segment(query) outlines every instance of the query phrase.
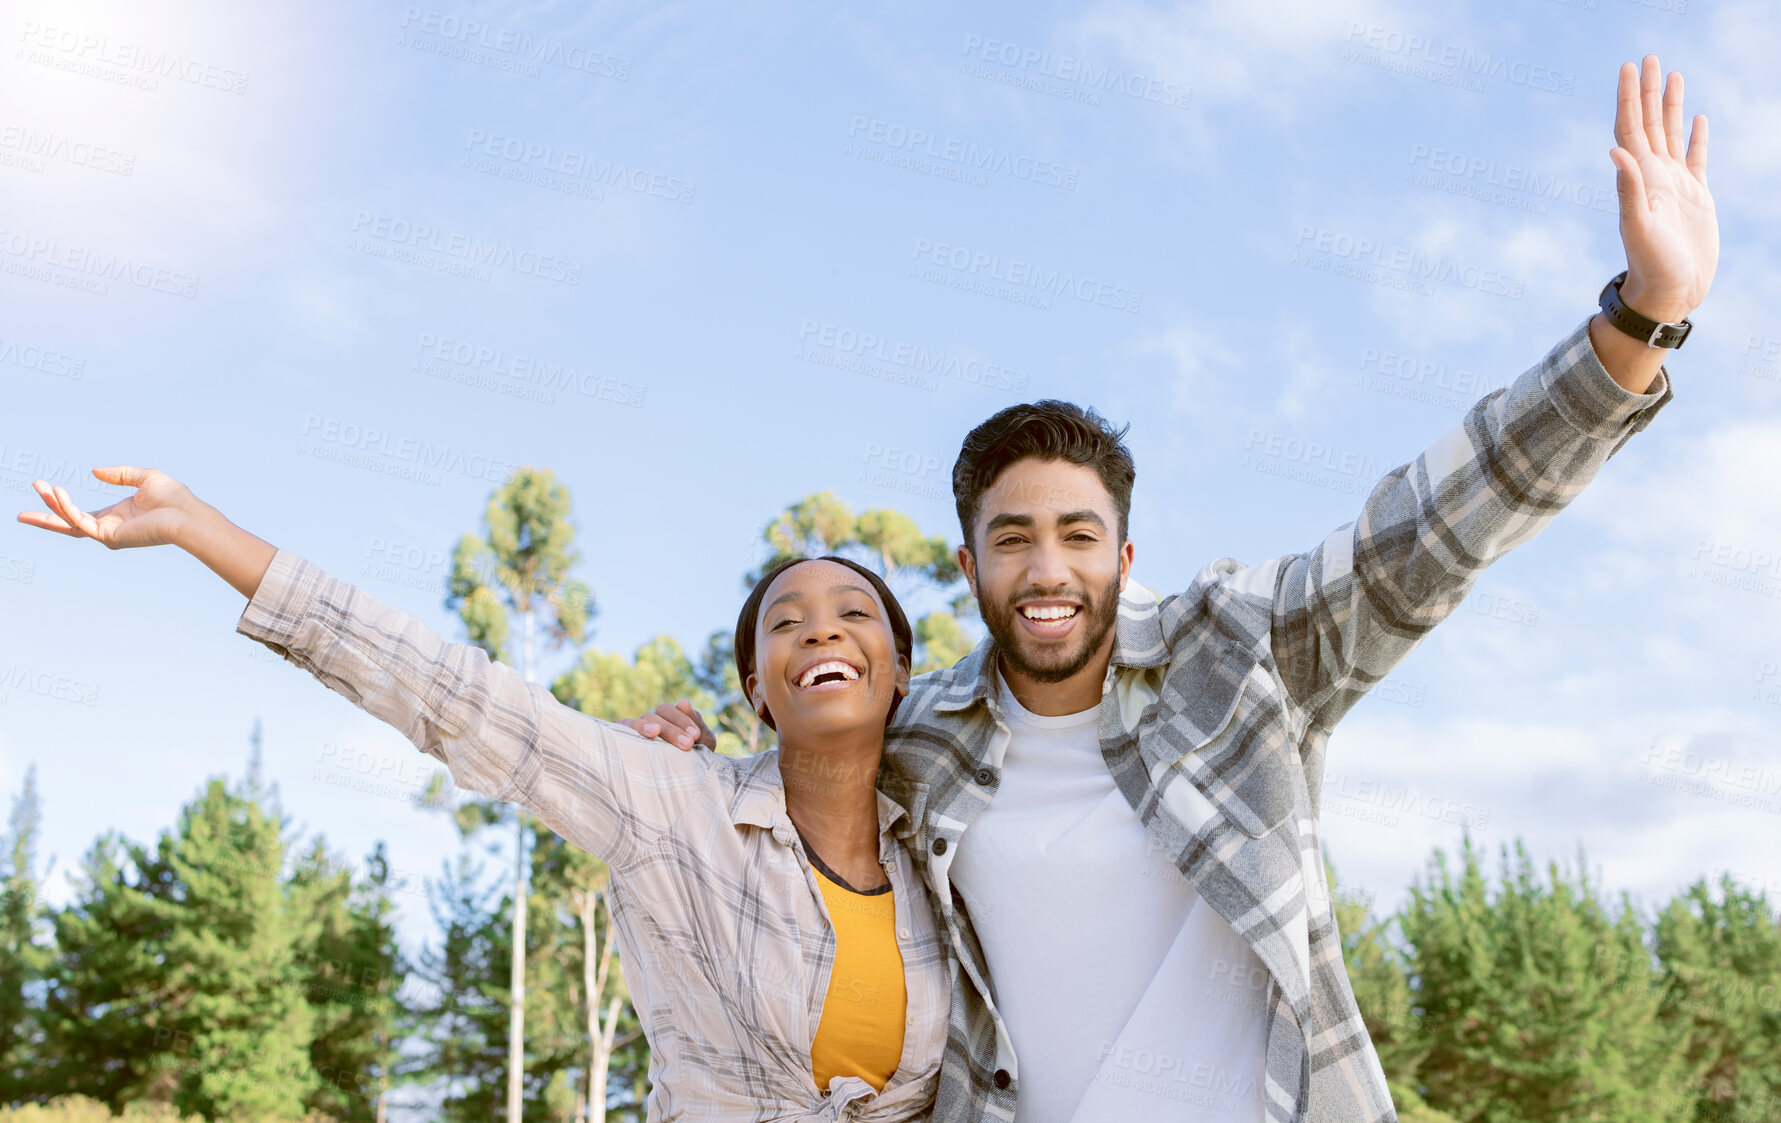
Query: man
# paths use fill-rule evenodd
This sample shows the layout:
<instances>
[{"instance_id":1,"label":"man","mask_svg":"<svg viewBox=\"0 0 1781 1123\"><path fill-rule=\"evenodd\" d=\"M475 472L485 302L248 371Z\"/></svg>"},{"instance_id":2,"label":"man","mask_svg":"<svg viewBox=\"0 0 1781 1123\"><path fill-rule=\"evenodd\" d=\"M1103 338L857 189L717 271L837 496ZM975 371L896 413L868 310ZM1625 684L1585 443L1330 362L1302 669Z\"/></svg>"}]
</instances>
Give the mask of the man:
<instances>
[{"instance_id":1,"label":"man","mask_svg":"<svg viewBox=\"0 0 1781 1123\"><path fill-rule=\"evenodd\" d=\"M950 1035L936 1120L1070 1120L1393 1121L1397 1117L1347 979L1319 847L1318 806L1327 740L1335 723L1461 602L1484 568L1540 531L1673 396L1662 360L1709 289L1719 252L1716 218L1705 180L1706 120L1698 115L1684 153L1679 73L1662 89L1655 55L1621 68L1613 151L1628 272L1602 292L1602 307L1511 384L1477 402L1458 426L1374 486L1359 515L1309 550L1249 566L1224 557L1205 565L1185 592L1161 599L1128 579L1135 548L1125 535L1134 467L1116 432L1091 411L1055 401L1010 407L970 432L953 471L963 541L957 560L979 602L988 637L954 667L919 677L892 720L880 786L911 813L904 825L957 957ZM710 736L685 704L629 724L687 747Z\"/></svg>"}]
</instances>

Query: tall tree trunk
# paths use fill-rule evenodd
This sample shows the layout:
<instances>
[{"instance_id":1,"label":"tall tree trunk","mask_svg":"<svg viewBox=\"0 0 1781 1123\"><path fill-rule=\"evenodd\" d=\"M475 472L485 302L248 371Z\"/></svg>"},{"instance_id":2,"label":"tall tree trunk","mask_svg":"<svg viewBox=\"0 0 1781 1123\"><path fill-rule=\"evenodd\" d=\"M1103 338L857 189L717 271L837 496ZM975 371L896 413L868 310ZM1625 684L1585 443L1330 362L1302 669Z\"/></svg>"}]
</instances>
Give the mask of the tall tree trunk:
<instances>
[{"instance_id":1,"label":"tall tree trunk","mask_svg":"<svg viewBox=\"0 0 1781 1123\"><path fill-rule=\"evenodd\" d=\"M510 1019L509 1032L509 1062L506 1116L508 1123L521 1123L523 1106L526 902L525 881L525 826L523 809L515 805L514 810L516 825L513 929L512 937ZM525 682L533 682L532 651L534 615L529 609L524 613L522 659Z\"/></svg>"},{"instance_id":2,"label":"tall tree trunk","mask_svg":"<svg viewBox=\"0 0 1781 1123\"><path fill-rule=\"evenodd\" d=\"M522 1116L523 1092L523 1033L525 990L526 897L525 890L525 826L522 812L516 807L515 870L510 987L509 1064L507 1094L507 1120L511 1123L520 1123Z\"/></svg>"},{"instance_id":3,"label":"tall tree trunk","mask_svg":"<svg viewBox=\"0 0 1781 1123\"><path fill-rule=\"evenodd\" d=\"M574 892L574 901L584 933L584 984L590 1056L588 1071L587 1117L590 1123L606 1123L606 1086L622 997L615 996L608 1002L603 1019L601 1015L601 1000L610 975L613 947L610 916L603 933L596 930L601 893L591 890L579 890Z\"/></svg>"}]
</instances>

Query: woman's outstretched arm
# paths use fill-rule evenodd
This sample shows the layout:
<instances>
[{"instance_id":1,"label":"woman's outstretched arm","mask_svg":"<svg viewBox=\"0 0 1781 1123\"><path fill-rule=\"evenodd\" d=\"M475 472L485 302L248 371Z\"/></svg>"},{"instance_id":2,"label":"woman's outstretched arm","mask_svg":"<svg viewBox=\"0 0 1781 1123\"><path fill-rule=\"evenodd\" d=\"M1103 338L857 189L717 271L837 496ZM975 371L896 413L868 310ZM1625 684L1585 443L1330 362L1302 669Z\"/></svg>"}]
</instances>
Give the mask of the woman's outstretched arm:
<instances>
[{"instance_id":1,"label":"woman's outstretched arm","mask_svg":"<svg viewBox=\"0 0 1781 1123\"><path fill-rule=\"evenodd\" d=\"M80 511L63 490L38 481L38 491L53 513L21 512L19 521L74 537L91 537L113 549L177 543L249 598L236 630L270 648L355 705L397 729L421 750L445 763L458 787L526 807L566 839L620 867L671 825L710 769L709 753L689 758L662 745L639 745L630 731L573 710L507 664L492 662L479 646L448 642L417 618L336 577L289 550L278 549L236 526L163 472L126 467L94 469L98 479L137 488L136 494L92 514Z\"/></svg>"},{"instance_id":2,"label":"woman's outstretched arm","mask_svg":"<svg viewBox=\"0 0 1781 1123\"><path fill-rule=\"evenodd\" d=\"M114 466L92 469L101 482L137 488L136 494L91 514L81 511L63 489L37 479L33 485L51 512L20 512L18 521L73 537L90 537L113 549L173 544L187 551L251 600L275 554L277 548L232 523L215 508L197 498L188 488L158 470Z\"/></svg>"}]
</instances>

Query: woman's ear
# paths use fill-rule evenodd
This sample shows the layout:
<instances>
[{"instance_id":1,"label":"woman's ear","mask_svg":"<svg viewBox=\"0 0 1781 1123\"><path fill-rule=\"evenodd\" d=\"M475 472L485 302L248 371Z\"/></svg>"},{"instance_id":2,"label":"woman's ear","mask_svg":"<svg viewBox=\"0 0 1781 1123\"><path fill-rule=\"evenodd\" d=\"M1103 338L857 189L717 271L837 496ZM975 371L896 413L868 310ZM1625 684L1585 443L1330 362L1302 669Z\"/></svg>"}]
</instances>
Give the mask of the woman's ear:
<instances>
[{"instance_id":1,"label":"woman's ear","mask_svg":"<svg viewBox=\"0 0 1781 1123\"><path fill-rule=\"evenodd\" d=\"M910 692L910 682L911 676L910 657L899 653L897 660L897 667L895 679L896 690L899 696L907 696Z\"/></svg>"}]
</instances>

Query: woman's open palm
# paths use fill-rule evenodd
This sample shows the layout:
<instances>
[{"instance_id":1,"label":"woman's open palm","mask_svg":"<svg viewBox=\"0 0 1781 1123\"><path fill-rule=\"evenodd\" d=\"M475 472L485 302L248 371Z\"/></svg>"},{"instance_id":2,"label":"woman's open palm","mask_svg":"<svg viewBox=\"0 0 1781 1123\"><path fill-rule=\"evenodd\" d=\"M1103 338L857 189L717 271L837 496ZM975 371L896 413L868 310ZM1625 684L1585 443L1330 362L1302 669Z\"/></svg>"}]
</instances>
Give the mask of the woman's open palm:
<instances>
[{"instance_id":1,"label":"woman's open palm","mask_svg":"<svg viewBox=\"0 0 1781 1123\"><path fill-rule=\"evenodd\" d=\"M159 471L128 466L93 468L93 475L103 482L137 488L136 493L93 513L82 512L62 488L37 479L32 484L51 512L25 511L16 517L21 522L73 537L90 537L113 549L170 544L196 498L186 486Z\"/></svg>"}]
</instances>

